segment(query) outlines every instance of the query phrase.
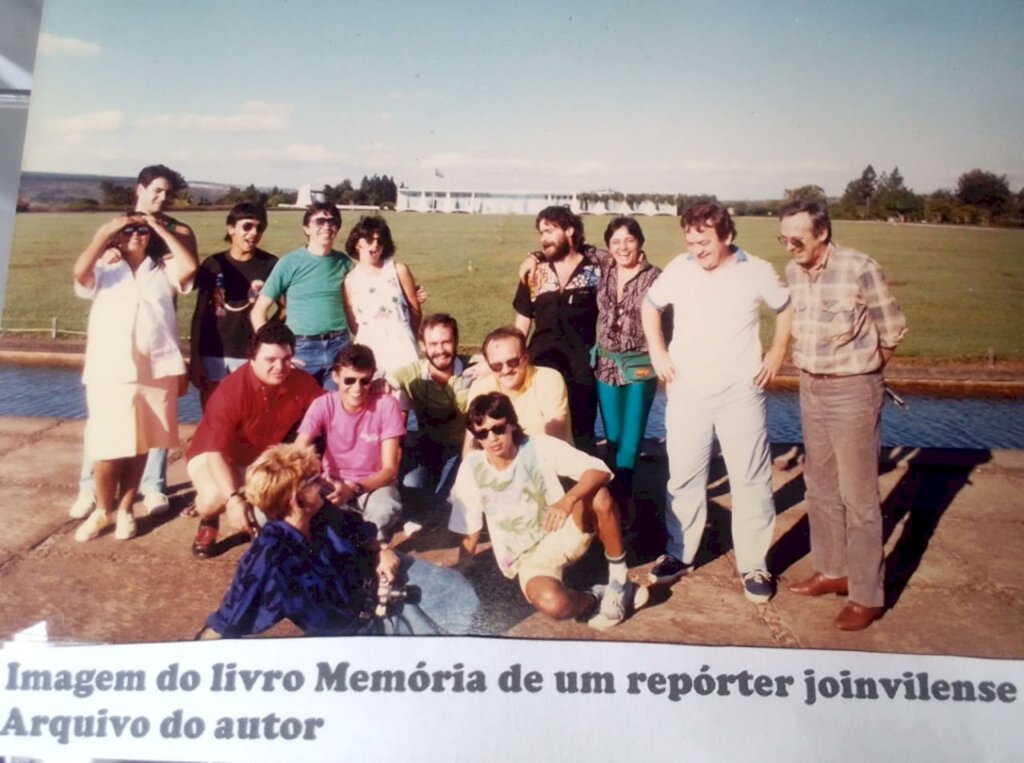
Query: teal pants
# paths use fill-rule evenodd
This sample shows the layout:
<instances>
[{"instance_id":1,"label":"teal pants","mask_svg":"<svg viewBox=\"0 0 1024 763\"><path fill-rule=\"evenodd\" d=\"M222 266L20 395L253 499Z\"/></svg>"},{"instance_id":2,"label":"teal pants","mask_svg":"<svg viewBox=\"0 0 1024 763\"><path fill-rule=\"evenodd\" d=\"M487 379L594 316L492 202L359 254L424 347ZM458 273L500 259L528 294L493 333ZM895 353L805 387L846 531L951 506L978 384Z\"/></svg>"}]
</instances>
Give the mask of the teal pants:
<instances>
[{"instance_id":1,"label":"teal pants","mask_svg":"<svg viewBox=\"0 0 1024 763\"><path fill-rule=\"evenodd\" d=\"M621 386L609 385L597 380L598 400L607 439L615 455L614 468L631 470L635 468L649 413L657 387L657 378L645 381L635 382Z\"/></svg>"}]
</instances>

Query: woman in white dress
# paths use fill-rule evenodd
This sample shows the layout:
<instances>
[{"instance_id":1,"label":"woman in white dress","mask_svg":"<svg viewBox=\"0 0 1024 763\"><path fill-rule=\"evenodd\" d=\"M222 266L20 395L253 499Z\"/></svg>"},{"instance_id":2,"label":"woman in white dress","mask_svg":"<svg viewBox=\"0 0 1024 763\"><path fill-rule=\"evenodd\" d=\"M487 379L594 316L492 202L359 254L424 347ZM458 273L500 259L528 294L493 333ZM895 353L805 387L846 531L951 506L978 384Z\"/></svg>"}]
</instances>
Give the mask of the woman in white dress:
<instances>
[{"instance_id":1,"label":"woman in white dress","mask_svg":"<svg viewBox=\"0 0 1024 763\"><path fill-rule=\"evenodd\" d=\"M91 300L83 377L89 414L85 431L86 454L93 460L96 486L96 507L74 533L76 541L88 541L112 524L116 524L114 537L120 541L136 536L136 527L132 507L150 448L170 448L178 445L177 398L186 367L180 350L174 296L190 291L198 263L195 256L159 215L131 211L102 225L73 265L74 290L80 297ZM148 246L154 233L165 245L150 252Z\"/></svg>"},{"instance_id":2,"label":"woman in white dress","mask_svg":"<svg viewBox=\"0 0 1024 763\"><path fill-rule=\"evenodd\" d=\"M384 219L378 216L363 216L352 229L346 243L346 251L357 263L344 280L345 305L354 342L371 347L377 360L378 373L386 375L418 359L417 333L422 315L415 282L410 268L394 259L395 246L389 227Z\"/></svg>"}]
</instances>

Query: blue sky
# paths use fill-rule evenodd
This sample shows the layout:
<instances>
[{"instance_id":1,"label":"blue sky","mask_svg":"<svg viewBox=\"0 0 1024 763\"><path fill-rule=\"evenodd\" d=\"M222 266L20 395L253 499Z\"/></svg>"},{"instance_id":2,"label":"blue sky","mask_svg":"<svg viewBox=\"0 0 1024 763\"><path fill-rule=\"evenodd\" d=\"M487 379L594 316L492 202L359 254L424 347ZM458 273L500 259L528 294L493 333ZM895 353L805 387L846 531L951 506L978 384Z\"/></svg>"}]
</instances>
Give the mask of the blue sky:
<instances>
[{"instance_id":1,"label":"blue sky","mask_svg":"<svg viewBox=\"0 0 1024 763\"><path fill-rule=\"evenodd\" d=\"M873 2L563 2L356 2L337 5L303 0L192 2L45 0L24 164L28 170L134 175L142 165L164 161L195 181L319 186L378 172L411 186L516 190L617 190L716 194L723 199L780 197L786 188L814 182L835 195L870 162L880 172L898 165L909 186L920 192L954 186L959 174L976 166L1007 175L1015 191L1024 181L1024 2Z\"/></svg>"}]
</instances>

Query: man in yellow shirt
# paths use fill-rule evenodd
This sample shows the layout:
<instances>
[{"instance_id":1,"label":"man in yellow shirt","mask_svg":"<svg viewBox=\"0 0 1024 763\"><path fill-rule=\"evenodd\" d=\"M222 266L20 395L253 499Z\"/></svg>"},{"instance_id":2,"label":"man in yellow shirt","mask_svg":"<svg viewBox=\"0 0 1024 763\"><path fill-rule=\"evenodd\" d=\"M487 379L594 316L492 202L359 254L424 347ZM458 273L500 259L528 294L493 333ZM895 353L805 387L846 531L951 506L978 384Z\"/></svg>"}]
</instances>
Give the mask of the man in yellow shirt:
<instances>
[{"instance_id":1,"label":"man in yellow shirt","mask_svg":"<svg viewBox=\"0 0 1024 763\"><path fill-rule=\"evenodd\" d=\"M511 399L521 427L528 436L547 434L573 444L566 383L560 373L552 369L530 365L526 349L526 336L512 325L496 329L488 334L483 343L483 356L492 373L474 381L469 390L469 402L482 395L492 392L501 392ZM471 450L472 438L467 432L463 453Z\"/></svg>"}]
</instances>

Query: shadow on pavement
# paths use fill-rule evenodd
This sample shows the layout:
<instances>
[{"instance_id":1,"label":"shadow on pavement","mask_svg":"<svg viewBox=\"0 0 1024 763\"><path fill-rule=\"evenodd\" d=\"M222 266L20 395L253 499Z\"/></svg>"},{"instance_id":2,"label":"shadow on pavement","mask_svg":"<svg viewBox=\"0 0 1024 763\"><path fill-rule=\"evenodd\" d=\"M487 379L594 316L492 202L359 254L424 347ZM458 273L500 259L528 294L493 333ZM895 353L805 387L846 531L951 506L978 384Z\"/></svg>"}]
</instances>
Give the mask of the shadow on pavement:
<instances>
[{"instance_id":1,"label":"shadow on pavement","mask_svg":"<svg viewBox=\"0 0 1024 763\"><path fill-rule=\"evenodd\" d=\"M945 452L940 463L926 452L918 451L911 456L908 462L906 472L886 498L882 505L884 542L888 540L900 522L905 521L901 534L885 561L886 608L891 608L897 603L920 564L938 524L958 493L967 485L971 484L970 476L977 467L992 460L992 453L987 450L957 450ZM895 463L890 462L889 470L895 468Z\"/></svg>"}]
</instances>

